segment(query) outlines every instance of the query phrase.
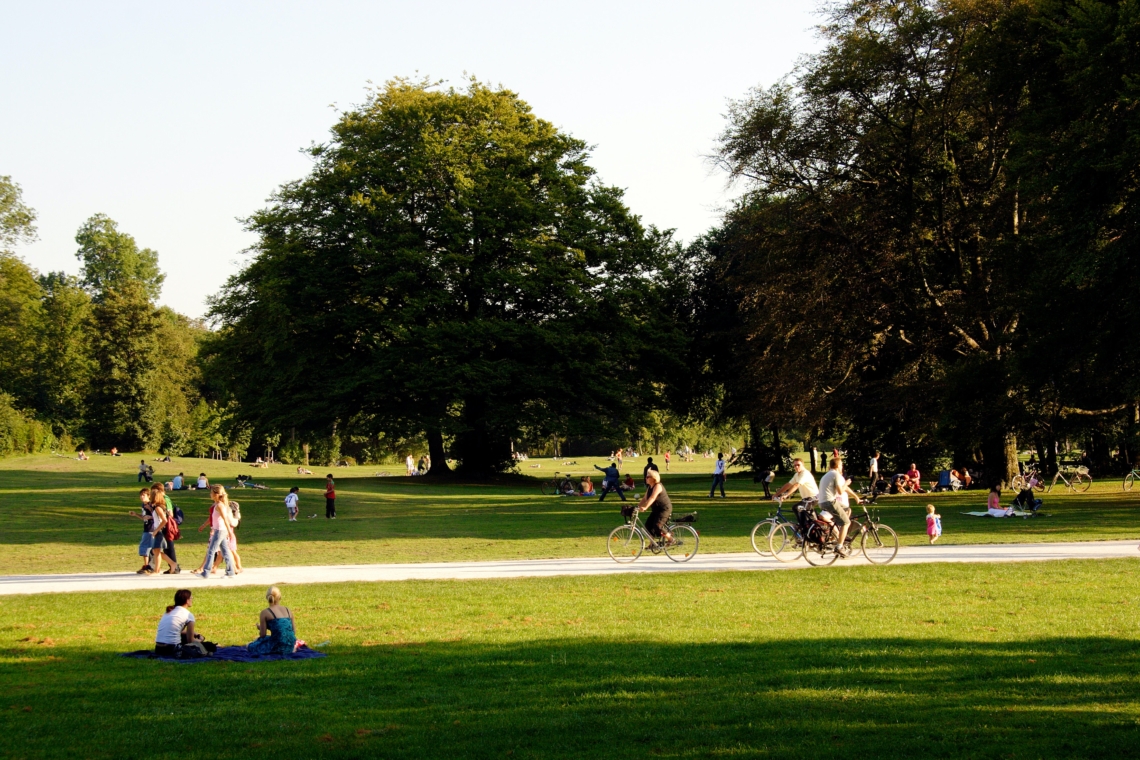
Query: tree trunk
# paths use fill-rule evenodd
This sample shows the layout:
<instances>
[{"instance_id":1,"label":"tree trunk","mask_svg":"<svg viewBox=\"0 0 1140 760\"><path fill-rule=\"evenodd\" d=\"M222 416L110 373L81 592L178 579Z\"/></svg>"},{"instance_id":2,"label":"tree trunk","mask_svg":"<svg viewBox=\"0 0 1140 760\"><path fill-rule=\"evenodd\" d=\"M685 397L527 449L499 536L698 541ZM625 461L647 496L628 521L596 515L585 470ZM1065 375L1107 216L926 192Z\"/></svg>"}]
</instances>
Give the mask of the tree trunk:
<instances>
[{"instance_id":1,"label":"tree trunk","mask_svg":"<svg viewBox=\"0 0 1140 760\"><path fill-rule=\"evenodd\" d=\"M1004 488L1009 486L1018 473L1017 460L1017 444L1016 435L1012 433L1007 433L1003 435L997 435L985 442L983 448L984 464L984 482L988 487L999 486Z\"/></svg>"},{"instance_id":2,"label":"tree trunk","mask_svg":"<svg viewBox=\"0 0 1140 760\"><path fill-rule=\"evenodd\" d=\"M306 468L310 466L309 456L310 452L310 445L307 443L303 443L302 447L304 455L304 462Z\"/></svg>"},{"instance_id":3,"label":"tree trunk","mask_svg":"<svg viewBox=\"0 0 1140 760\"><path fill-rule=\"evenodd\" d=\"M451 471L447 463L447 456L444 447L442 434L439 429L429 429L426 433L429 449L429 455L431 462L431 468L426 475L435 478L444 478L451 476Z\"/></svg>"}]
</instances>

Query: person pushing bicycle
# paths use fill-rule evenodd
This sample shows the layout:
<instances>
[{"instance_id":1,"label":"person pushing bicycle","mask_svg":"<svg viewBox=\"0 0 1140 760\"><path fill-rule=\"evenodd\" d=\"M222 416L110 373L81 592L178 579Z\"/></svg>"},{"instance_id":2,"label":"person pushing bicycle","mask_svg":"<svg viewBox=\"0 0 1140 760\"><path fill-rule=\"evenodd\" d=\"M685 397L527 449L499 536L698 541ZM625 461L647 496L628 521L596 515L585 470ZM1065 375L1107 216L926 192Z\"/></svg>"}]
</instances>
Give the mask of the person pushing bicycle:
<instances>
[{"instance_id":1,"label":"person pushing bicycle","mask_svg":"<svg viewBox=\"0 0 1140 760\"><path fill-rule=\"evenodd\" d=\"M661 482L660 473L656 470L647 470L645 474L648 490L645 496L638 502L637 509L642 512L652 509L650 516L646 522L646 531L663 544L670 544L673 540L673 536L669 531L665 530L665 526L671 515L672 511L671 502Z\"/></svg>"}]
</instances>

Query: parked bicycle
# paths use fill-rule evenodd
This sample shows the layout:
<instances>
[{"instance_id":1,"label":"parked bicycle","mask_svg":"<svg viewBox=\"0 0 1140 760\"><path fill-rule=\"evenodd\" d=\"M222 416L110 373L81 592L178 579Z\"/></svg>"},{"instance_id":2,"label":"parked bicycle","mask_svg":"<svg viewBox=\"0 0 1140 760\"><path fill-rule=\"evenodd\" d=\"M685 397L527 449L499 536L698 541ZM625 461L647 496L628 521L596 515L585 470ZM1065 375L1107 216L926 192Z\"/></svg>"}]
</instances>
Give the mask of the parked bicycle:
<instances>
[{"instance_id":1,"label":"parked bicycle","mask_svg":"<svg viewBox=\"0 0 1140 760\"><path fill-rule=\"evenodd\" d=\"M1133 467L1130 473L1125 476L1123 480L1123 490L1127 492L1131 490L1135 481L1140 478L1140 469Z\"/></svg>"},{"instance_id":2,"label":"parked bicycle","mask_svg":"<svg viewBox=\"0 0 1140 760\"><path fill-rule=\"evenodd\" d=\"M1077 466L1071 472L1069 478L1066 479L1063 468L1058 470L1048 488L1050 493L1059 480L1064 483L1068 490L1076 492L1087 492L1093 483L1087 467L1083 466Z\"/></svg>"},{"instance_id":3,"label":"parked bicycle","mask_svg":"<svg viewBox=\"0 0 1140 760\"><path fill-rule=\"evenodd\" d=\"M1045 490L1045 482L1039 471L1036 467L1031 467L1023 474L1016 475L1011 482L1011 486L1013 490L1019 492L1031 486L1035 490L1040 492Z\"/></svg>"},{"instance_id":4,"label":"parked bicycle","mask_svg":"<svg viewBox=\"0 0 1140 760\"><path fill-rule=\"evenodd\" d=\"M548 481L544 481L540 484L541 492L545 495L573 495L578 492L576 485L573 481L570 472L562 476L559 472L555 472L553 478Z\"/></svg>"},{"instance_id":5,"label":"parked bicycle","mask_svg":"<svg viewBox=\"0 0 1140 760\"><path fill-rule=\"evenodd\" d=\"M658 540L651 536L640 523L640 511L633 505L622 510L628 521L610 532L607 542L607 549L611 558L620 563L629 563L638 559L647 547L655 554L663 552L674 562L686 562L696 555L699 545L699 533L690 525L698 519L695 512L666 522L665 531L673 536L672 541Z\"/></svg>"}]
</instances>

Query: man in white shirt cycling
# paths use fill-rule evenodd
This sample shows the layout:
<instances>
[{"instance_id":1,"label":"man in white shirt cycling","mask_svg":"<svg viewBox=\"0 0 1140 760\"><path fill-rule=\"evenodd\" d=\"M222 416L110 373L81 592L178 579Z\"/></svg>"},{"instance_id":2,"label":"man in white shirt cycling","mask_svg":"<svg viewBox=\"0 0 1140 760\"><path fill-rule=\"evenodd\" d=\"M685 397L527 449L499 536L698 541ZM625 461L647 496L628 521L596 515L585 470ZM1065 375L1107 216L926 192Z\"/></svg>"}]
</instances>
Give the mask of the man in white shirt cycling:
<instances>
[{"instance_id":1,"label":"man in white shirt cycling","mask_svg":"<svg viewBox=\"0 0 1140 760\"><path fill-rule=\"evenodd\" d=\"M861 503L859 497L850 487L847 480L843 475L842 459L834 457L830 460L828 472L819 480L819 510L828 512L833 515L840 528L838 551L841 556L848 556L844 544L851 523L851 512L847 504L847 496L853 498L856 504Z\"/></svg>"},{"instance_id":2,"label":"man in white shirt cycling","mask_svg":"<svg viewBox=\"0 0 1140 760\"><path fill-rule=\"evenodd\" d=\"M818 488L814 477L805 467L802 459L798 458L792 461L794 473L790 481L775 492L773 498L780 501L798 489L802 504L810 499L816 498L818 494Z\"/></svg>"}]
</instances>

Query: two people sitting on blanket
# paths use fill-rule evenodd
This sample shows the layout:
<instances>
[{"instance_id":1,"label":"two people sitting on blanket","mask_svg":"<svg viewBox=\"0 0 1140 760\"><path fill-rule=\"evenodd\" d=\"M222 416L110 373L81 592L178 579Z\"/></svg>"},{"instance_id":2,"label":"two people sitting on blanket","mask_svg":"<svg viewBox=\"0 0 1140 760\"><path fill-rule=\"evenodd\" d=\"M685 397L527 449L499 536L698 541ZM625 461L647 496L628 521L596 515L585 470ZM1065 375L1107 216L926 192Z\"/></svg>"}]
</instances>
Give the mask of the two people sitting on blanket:
<instances>
[{"instance_id":1,"label":"two people sitting on blanket","mask_svg":"<svg viewBox=\"0 0 1140 760\"><path fill-rule=\"evenodd\" d=\"M995 485L990 490L987 505L987 511L990 516L995 517L1004 517L1013 516L1015 510L1011 507L1002 507L1000 495L1001 491L1000 486Z\"/></svg>"},{"instance_id":2,"label":"two people sitting on blanket","mask_svg":"<svg viewBox=\"0 0 1140 760\"><path fill-rule=\"evenodd\" d=\"M247 648L250 654L258 656L272 654L291 654L297 646L293 616L289 608L281 606L281 591L274 586L267 590L266 599L270 606L260 612L258 623L260 637L249 644Z\"/></svg>"},{"instance_id":3,"label":"two people sitting on blanket","mask_svg":"<svg viewBox=\"0 0 1140 760\"><path fill-rule=\"evenodd\" d=\"M189 609L192 605L192 592L187 589L176 590L173 605L167 607L166 612L160 620L157 630L154 653L159 656L183 659L206 656L216 650L216 644L205 641L203 636L195 631L195 618Z\"/></svg>"}]
</instances>

